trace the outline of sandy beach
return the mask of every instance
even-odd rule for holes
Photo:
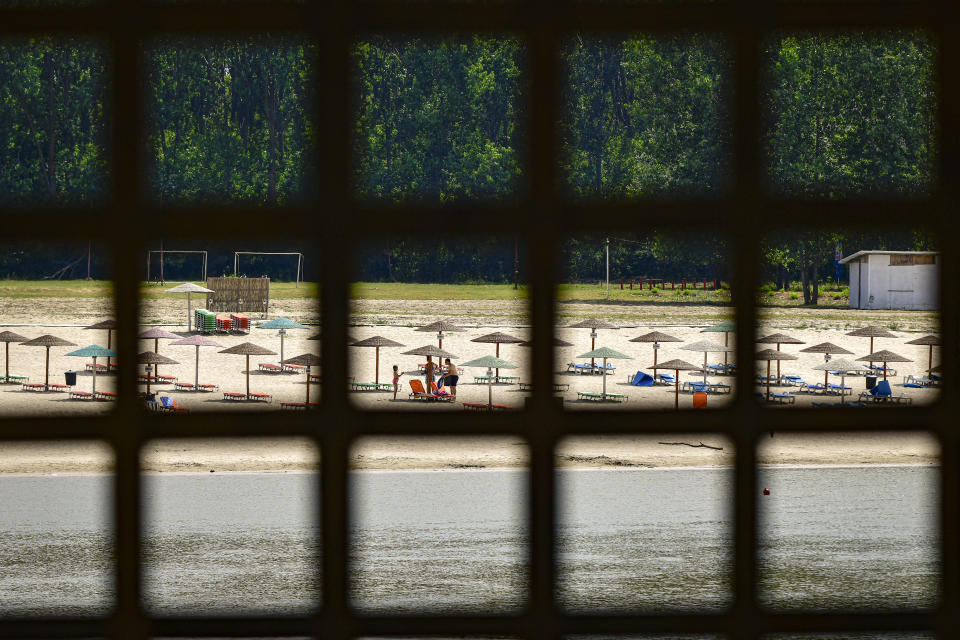
[[[317,470],[321,461],[313,444],[305,439],[246,438],[240,439],[159,440],[148,443],[142,451],[142,470],[155,473],[212,472],[299,472]],[[528,451],[523,439],[503,437],[447,437],[401,436],[360,439],[350,451],[350,469],[390,471],[523,468],[529,464]],[[559,444],[555,457],[557,468],[641,468],[720,467],[734,465],[736,452],[727,440],[711,434],[665,434],[646,436],[596,436],[569,438]],[[939,462],[939,445],[934,437],[921,433],[896,432],[892,433],[777,434],[758,443],[758,458],[761,465],[838,465],[901,464],[930,465]],[[109,473],[112,467],[112,454],[107,444],[73,440],[69,442],[21,442],[0,444],[0,474],[56,474]]]
[[[379,372],[374,369],[374,348],[348,348],[353,380],[389,382],[394,363],[404,372],[396,401],[391,392],[350,392],[350,399],[365,410],[399,410],[462,411],[462,402],[486,403],[489,387],[474,380],[486,370],[463,367],[455,403],[424,404],[409,399],[410,383],[424,357],[401,355],[412,348],[437,344],[436,334],[414,330],[441,317],[455,322],[465,330],[446,334],[443,346],[460,363],[496,352],[495,345],[471,340],[498,330],[526,341],[532,337],[525,302],[480,300],[434,301],[364,301],[355,303],[348,333],[359,341],[379,334],[405,346],[380,349]],[[618,304],[562,303],[562,323],[595,315],[614,318],[620,329],[599,331],[598,343],[629,355],[632,359],[610,361],[617,371],[606,377],[607,391],[627,395],[627,404],[578,402],[577,391],[601,391],[602,376],[566,373],[566,363],[586,361],[578,356],[590,349],[589,329],[557,328],[557,336],[575,346],[556,349],[556,382],[570,385],[561,395],[566,409],[673,408],[674,387],[633,387],[627,380],[653,365],[653,345],[629,341],[654,329],[675,336],[683,342],[662,344],[657,361],[679,358],[700,365],[705,354],[682,349],[685,343],[706,339],[724,343],[724,333],[702,333],[704,327],[729,317],[730,309],[722,306],[687,306],[677,321],[666,308]],[[153,385],[152,390],[172,397],[190,411],[279,410],[281,402],[304,400],[305,374],[260,372],[258,362],[278,363],[280,356],[251,356],[250,390],[271,394],[273,401],[267,405],[225,401],[222,392],[245,390],[245,357],[217,352],[247,340],[279,352],[280,339],[276,331],[253,328],[248,335],[211,335],[223,347],[200,347],[199,382],[220,385],[213,394],[174,390],[170,384]],[[50,381],[62,383],[64,370],[80,370],[77,389],[91,391],[94,376],[82,369],[89,359],[65,356],[69,351],[90,344],[107,345],[107,332],[82,327],[113,316],[108,299],[51,299],[2,299],[4,328],[32,338],[49,333],[76,343],[78,347],[53,347],[50,352]],[[355,469],[437,469],[522,467],[528,463],[522,441],[482,438],[435,439],[399,438],[357,442],[350,461]],[[566,440],[557,450],[557,465],[564,467],[653,467],[730,465],[736,455],[728,444],[714,438],[672,435],[661,437],[595,437]],[[937,459],[935,441],[915,434],[779,436],[760,445],[760,461],[765,464],[930,464]],[[316,468],[317,458],[308,442],[247,440],[160,444],[144,453],[144,469],[151,472],[216,471],[302,471]],[[829,340],[853,352],[852,360],[869,352],[869,339],[845,336],[846,332],[880,319],[854,311],[826,310],[821,321],[810,322],[810,309],[788,309],[763,317],[760,334],[784,332],[807,343],[780,347],[799,359],[782,363],[781,372],[800,375],[808,382],[823,382],[823,373],[811,370],[824,356],[799,352],[802,347]],[[0,454],[0,473],[101,473],[110,468],[109,452],[90,443],[4,444]],[[910,331],[894,330],[895,339],[875,339],[874,350],[890,349],[914,361],[893,365],[898,373],[889,377],[895,394],[911,397],[916,405],[935,400],[940,390],[902,387],[905,374],[921,374],[927,367],[928,347],[904,344],[919,335],[936,332],[936,314],[903,312],[889,319],[884,311],[885,327],[910,327]],[[32,393],[8,383],[0,386],[0,411],[8,415],[70,415],[108,412],[112,403],[71,400],[66,393]],[[144,300],[141,330],[157,325],[187,337],[185,300]],[[159,368],[161,373],[192,383],[194,379],[195,348],[160,340],[159,352],[180,362]],[[43,382],[44,349],[10,343],[10,371]],[[316,307],[312,300],[280,300],[269,315],[316,323]],[[529,382],[530,348],[503,343],[499,355],[519,368],[501,372]],[[284,342],[284,357],[318,352],[319,342],[308,340],[318,329],[290,330]],[[521,407],[529,393],[515,384],[493,385],[494,402]],[[709,395],[708,408],[728,404],[737,391],[733,376],[711,376],[709,380],[734,386],[732,395]],[[797,407],[837,398],[795,393]],[[97,389],[115,391],[115,373],[97,375]],[[864,376],[846,377],[855,399],[865,387]],[[681,409],[692,409],[692,394],[680,394]],[[681,381],[703,379],[698,373],[681,373]],[[723,354],[709,353],[708,362],[723,362]],[[321,385],[311,384],[311,399],[319,397]],[[680,441],[718,448],[663,444]],[[153,340],[144,341],[140,350],[153,350]],[[934,348],[934,365],[941,361],[940,347]],[[765,373],[765,363],[756,363],[756,373]],[[700,309],[701,320],[690,321]]]

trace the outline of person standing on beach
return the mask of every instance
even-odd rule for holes
[[[449,392],[455,400],[456,396],[456,389],[459,377],[459,372],[457,368],[448,357],[445,361],[446,368],[445,383],[449,390]]]
[[[404,374],[398,370],[398,365],[393,365],[393,399],[396,400],[398,389],[399,378]]]
[[[425,391],[427,395],[434,395],[432,387],[435,380],[435,376],[437,365],[432,360],[432,356],[428,355],[426,364],[425,365]]]

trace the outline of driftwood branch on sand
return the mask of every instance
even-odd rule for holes
[[[657,443],[663,445],[667,445],[688,446],[694,448],[705,448],[722,451],[724,447],[718,447],[704,444],[702,441],[697,444],[692,444],[685,442],[659,442]]]

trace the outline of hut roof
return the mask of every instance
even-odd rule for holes
[[[158,353],[148,351],[140,353],[136,357],[136,364],[162,364],[166,365],[179,364],[179,362],[173,359]]]
[[[617,326],[603,320],[596,318],[589,318],[569,326],[569,328],[580,328],[603,329],[617,329]]]
[[[871,337],[896,338],[896,335],[880,327],[872,326],[867,326],[846,334],[847,336],[864,337]]]
[[[721,321],[721,322],[706,328],[702,329],[701,332],[721,332],[726,333],[735,332],[735,323],[729,320]]]
[[[178,286],[165,290],[165,292],[180,293],[191,293],[195,292],[200,293],[214,293],[214,291],[192,283],[184,283]]]
[[[756,340],[756,343],[761,344],[805,344],[805,342],[796,338],[780,333],[775,333]]]
[[[523,340],[514,336],[500,332],[496,332],[494,333],[485,335],[471,340],[471,342],[484,343],[521,343]]]
[[[321,363],[321,359],[313,353],[307,353],[291,358],[289,358],[283,361],[284,364],[292,364],[304,366],[319,366]]]
[[[798,360],[797,356],[784,352],[773,349],[765,349],[755,354],[755,359],[760,360]]]
[[[446,320],[440,320],[418,328],[415,331],[428,332],[437,332],[441,331],[450,332],[456,332],[463,331],[464,329]]]
[[[488,355],[461,364],[460,366],[464,366],[490,368],[515,369],[518,368],[517,365],[493,356]]]
[[[632,359],[632,357],[615,350],[608,347],[601,347],[577,356],[579,358],[592,358],[625,359]]]
[[[866,371],[866,368],[847,359],[843,358],[838,358],[827,362],[821,363],[811,368],[814,370],[839,371]]]
[[[261,329],[302,329],[309,328],[305,325],[285,318],[276,318],[267,322],[256,325]]]
[[[826,342],[800,349],[801,352],[812,353],[839,354],[852,354],[853,352],[829,342]]]
[[[179,339],[181,336],[158,327],[155,327],[138,334],[138,338],[145,339]]]
[[[927,335],[907,342],[904,344],[919,345],[941,345],[942,341],[940,337],[935,335]]]
[[[99,345],[90,345],[65,354],[67,356],[90,357],[117,357],[117,352]]]
[[[199,335],[195,335],[170,343],[172,345],[184,345],[207,346],[211,346],[222,347],[223,345],[205,336]]]
[[[687,345],[681,346],[681,349],[686,350],[704,352],[731,352],[737,350],[733,347],[729,347],[710,340],[702,340]]]
[[[76,344],[61,338],[47,334],[21,343],[26,346],[76,346]]]
[[[454,358],[458,357],[451,353],[441,349],[433,345],[427,345],[402,353],[405,355],[416,355],[429,356],[441,358]]]
[[[691,364],[680,359],[675,359],[660,363],[655,367],[654,366],[646,367],[649,369],[663,369],[686,370],[701,370],[700,366]]]
[[[888,350],[881,350],[856,359],[859,361],[878,362],[912,362],[912,360]]]
[[[249,342],[245,342],[220,351],[218,353],[224,353],[246,355],[275,355],[276,352],[261,346]]]
[[[400,343],[381,336],[375,336],[353,343],[349,346],[364,347],[401,347],[406,346]]]
[[[630,342],[647,343],[674,342],[682,342],[683,340],[674,336],[657,331],[654,331],[629,340]]]
[[[25,342],[29,339],[25,337],[13,332],[9,331],[0,332],[0,342],[7,342],[5,343],[14,342],[21,343]]]
[[[112,330],[117,328],[117,321],[113,319],[108,319],[83,328],[88,329],[100,330],[104,329],[108,330]]]
[[[569,347],[573,346],[573,344],[558,338],[554,337],[553,342],[554,347]],[[523,342],[519,343],[518,342],[518,346],[531,347],[533,346],[533,340]]]

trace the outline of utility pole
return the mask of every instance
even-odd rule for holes
[[[515,238],[514,257],[514,290],[518,290],[519,270],[518,240]]]
[[[609,247],[610,243],[609,238],[606,238],[606,297],[609,301]]]

